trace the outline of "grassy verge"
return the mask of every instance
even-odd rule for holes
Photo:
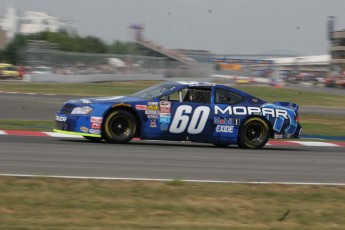
[[[74,180],[39,178],[27,179],[0,177],[0,202],[0,229],[127,229],[254,229],[343,229],[345,222],[345,205],[343,196],[345,192],[345,187],[322,186],[266,185],[186,183],[181,181],[161,182]]]
[[[49,93],[73,95],[94,96],[123,95],[127,95],[152,85],[159,83],[159,81],[129,81],[127,82],[94,83],[77,83],[73,84],[69,83],[39,83],[19,82],[15,83],[5,82],[0,85],[0,91],[32,92],[33,93]],[[317,106],[334,107],[345,108],[345,96],[318,93],[282,88],[266,87],[244,86],[239,86],[238,88],[265,100],[270,102],[279,101],[289,101],[297,103],[303,106]]]
[[[52,130],[54,126],[54,122],[53,120],[49,121],[31,121],[13,120],[0,120],[0,129],[3,130],[22,130],[41,131],[52,131]]]
[[[127,95],[161,82],[157,81],[129,81],[127,82],[119,82],[97,83],[37,83],[23,82],[13,83],[7,82],[4,84],[0,84],[0,91],[11,91],[27,93],[37,93],[44,94],[51,93],[65,95],[75,95],[92,96]]]
[[[300,117],[300,121],[303,128],[303,133],[311,135],[319,135],[334,136],[338,136],[345,137],[345,117],[341,116],[335,116],[315,115],[301,114]]]
[[[296,103],[302,106],[313,106],[334,107],[345,108],[345,96],[322,93],[304,91],[300,90],[296,90],[284,88],[263,87],[245,86],[238,87],[238,88],[258,97],[263,99],[269,102],[282,101],[287,101]]]

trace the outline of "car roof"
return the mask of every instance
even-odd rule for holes
[[[239,94],[242,96],[249,98],[255,98],[262,101],[265,101],[253,95],[239,89],[231,87],[231,86],[223,84],[220,84],[208,82],[188,81],[175,81],[175,83],[176,83],[190,87],[196,87],[201,86],[199,87],[212,86],[217,86],[217,87],[226,89],[230,90],[235,93]]]
[[[183,85],[194,86],[215,86],[216,84],[217,83],[206,82],[190,81],[175,81],[178,83]]]

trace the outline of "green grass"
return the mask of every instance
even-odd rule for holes
[[[0,84],[0,91],[12,91],[26,93],[31,92],[29,93],[52,94],[50,93],[65,95],[75,95],[92,96],[125,95],[130,94],[153,85],[159,83],[159,81],[129,81],[127,82],[120,82],[98,83],[37,83],[23,82],[13,83],[7,82]]]
[[[341,116],[337,116],[315,115],[301,114],[300,117],[300,122],[302,126],[304,134],[315,135],[337,136],[345,137],[345,117]]]
[[[282,101],[287,101],[296,103],[302,106],[313,106],[334,107],[345,108],[345,96],[341,95],[338,95],[322,93],[311,92],[284,88],[262,87],[244,86],[237,87],[242,90],[265,100],[269,102]]]
[[[97,96],[120,95],[127,95],[152,85],[160,83],[157,81],[129,81],[127,82],[92,83],[40,83],[18,82],[14,83],[8,82],[3,82],[0,86],[0,91],[32,92],[33,93],[52,93],[70,95]],[[270,102],[279,101],[289,101],[294,102],[303,106],[317,106],[334,107],[345,108],[345,96],[329,94],[324,94],[312,92],[297,90],[283,88],[244,86],[239,86],[238,88],[258,97]]]
[[[54,120],[48,121],[33,121],[13,120],[0,120],[0,129],[5,130],[22,130],[41,131],[52,131],[52,130],[54,126]]]
[[[21,178],[0,177],[0,229],[137,229],[232,229],[342,229],[345,225],[345,206],[344,199],[345,187],[325,186],[267,185],[229,184],[205,183],[167,182],[110,181],[36,178],[29,179]]]

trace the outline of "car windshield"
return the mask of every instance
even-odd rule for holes
[[[173,82],[167,82],[157,85],[153,86],[137,92],[131,95],[132,96],[146,99],[147,100],[157,97],[168,91],[169,91],[179,85],[179,83]]]

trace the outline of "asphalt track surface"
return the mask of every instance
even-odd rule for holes
[[[134,141],[125,145],[115,145],[104,143],[92,143],[82,139],[42,137],[0,135],[0,174],[10,174],[53,176],[129,178],[167,179],[250,182],[312,183],[345,184],[345,147],[277,146],[267,146],[260,150],[245,150],[232,146],[225,148],[217,148],[212,145],[183,142]],[[0,120],[53,120],[56,112],[65,100],[77,97],[65,96],[8,93],[0,92],[0,99],[1,110]],[[327,109],[315,107],[301,108],[301,113],[330,114],[345,114],[344,109]]]
[[[83,139],[0,135],[0,174],[14,174],[52,176],[128,178],[167,179],[251,182],[318,183],[336,183],[345,184],[345,156],[344,147],[311,147],[267,146],[259,150],[245,150],[232,146],[224,148],[219,148],[212,145],[183,142],[143,141],[133,141],[128,144],[121,145],[102,143],[93,143]]]

